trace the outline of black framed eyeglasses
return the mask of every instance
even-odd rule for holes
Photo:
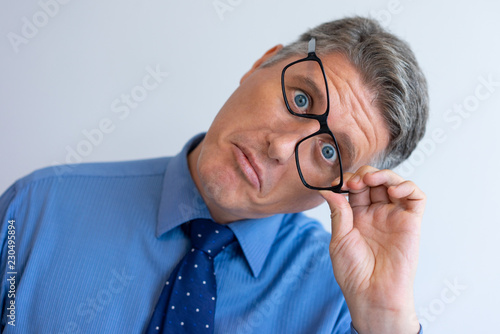
[[[327,124],[330,107],[328,85],[322,62],[315,52],[315,37],[309,41],[307,57],[295,61],[285,66],[282,71],[281,82],[284,101],[289,112],[293,115],[301,118],[314,119],[318,121],[320,125],[319,130],[300,140],[295,147],[295,157],[297,168],[301,181],[307,188],[317,190],[330,190],[337,193],[349,193],[341,190],[343,183],[343,174],[341,156],[337,141]]]

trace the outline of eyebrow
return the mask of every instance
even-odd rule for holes
[[[355,159],[357,154],[356,153],[355,147],[350,137],[346,134],[342,132],[341,132],[334,136],[336,137],[338,141],[339,149],[341,152],[341,157],[347,155],[347,161],[344,162],[344,166],[342,166],[346,169],[349,169]]]

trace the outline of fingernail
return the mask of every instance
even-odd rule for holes
[[[359,175],[357,175],[353,177],[350,181],[356,183],[360,181],[360,179],[361,179]]]

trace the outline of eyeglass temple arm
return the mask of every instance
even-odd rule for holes
[[[312,37],[308,44],[308,53],[314,53],[315,51],[316,46],[316,42],[314,37]]]

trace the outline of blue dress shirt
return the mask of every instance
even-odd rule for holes
[[[179,226],[185,222],[197,218],[212,218],[191,178],[187,163],[187,154],[204,136],[200,135],[192,139],[176,157],[127,162],[84,164],[42,169],[16,182],[0,198],[1,255],[0,262],[1,285],[0,297],[2,333],[144,333],[166,280],[178,262],[190,248],[190,241]],[[218,295],[215,318],[215,333],[355,333],[350,324],[350,316],[342,293],[333,275],[328,249],[330,236],[319,223],[301,214],[281,214],[266,218],[240,221],[229,224],[238,241],[225,249],[215,260]],[[15,257],[14,265],[9,260],[13,252]]]

